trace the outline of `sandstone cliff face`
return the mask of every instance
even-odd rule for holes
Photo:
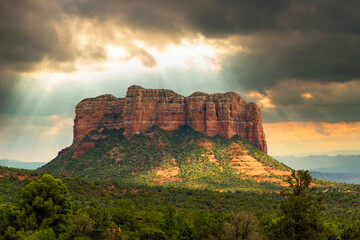
[[[125,129],[124,134],[129,138],[148,129],[153,126],[157,126],[167,131],[171,131],[177,129],[183,125],[191,126],[194,130],[205,133],[208,137],[218,135],[226,138],[230,138],[237,134],[251,142],[261,150],[267,153],[267,146],[261,120],[261,114],[259,109],[254,102],[247,104],[239,95],[233,92],[222,94],[208,94],[197,92],[187,97],[184,97],[170,90],[150,89],[145,89],[139,86],[129,87],[125,98],[117,98],[111,95],[104,95],[94,98],[83,99],[76,107],[76,117],[74,123],[74,142],[81,140],[86,134],[95,129],[110,128]]]
[[[74,137],[73,141],[76,142],[80,140],[87,134],[91,131],[99,127],[115,128],[119,129],[123,127],[122,114],[124,107],[124,99],[118,98],[111,95],[102,95],[95,98],[89,98],[85,99],[78,103],[75,109],[76,116],[74,122]]]

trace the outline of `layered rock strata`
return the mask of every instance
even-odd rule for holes
[[[267,146],[261,120],[261,114],[259,109],[255,103],[247,103],[235,92],[208,94],[196,92],[187,97],[182,96],[170,90],[156,89],[145,89],[139,86],[130,86],[127,91],[126,98],[117,98],[111,95],[104,95],[94,98],[87,98],[80,102],[76,107],[76,117],[74,121],[74,142],[80,141],[85,135],[95,129],[112,128],[118,129],[123,128],[125,136],[129,138],[139,133],[147,130],[153,126],[157,126],[167,131],[171,131],[177,129],[183,125],[188,125],[196,131],[201,132],[209,136],[213,136],[218,135],[226,138],[230,138],[237,134],[246,139],[263,151],[267,153]]]

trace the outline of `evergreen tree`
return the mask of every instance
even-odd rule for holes
[[[281,191],[281,195],[286,199],[280,206],[281,211],[281,215],[277,222],[273,232],[271,234],[270,239],[287,239],[300,240],[311,239],[315,240],[324,238],[324,224],[321,217],[321,212],[325,209],[322,200],[324,196],[316,196],[314,192],[316,188],[310,186],[312,179],[308,171],[300,170],[296,172],[293,170],[291,175],[287,178],[286,182],[288,183],[290,188],[284,189]]]
[[[182,225],[180,229],[179,234],[177,238],[177,240],[194,240],[194,231],[191,225],[185,220]]]
[[[51,228],[57,236],[70,232],[71,228],[71,218],[72,214],[71,207],[71,203],[66,186],[58,179],[54,179],[50,174],[44,174],[39,180],[31,182],[23,190],[23,196],[21,204],[21,208],[20,219],[21,223],[25,228],[25,230],[36,231],[34,230]]]
[[[349,228],[344,229],[341,235],[341,240],[345,240],[360,239],[360,222],[358,221],[354,223],[353,222],[352,226],[348,227]]]
[[[175,216],[176,214],[172,206],[170,206],[168,210],[169,211],[167,217],[166,215],[164,230],[168,238],[172,239],[175,237],[177,230],[177,224]]]

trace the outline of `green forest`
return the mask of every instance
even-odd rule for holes
[[[284,187],[280,193],[241,190],[221,192],[203,189],[193,189],[170,186],[147,186],[122,184],[115,180],[103,180],[91,178],[57,175],[53,176],[36,171],[12,169],[2,167],[1,172],[1,198],[0,239],[309,239],[304,237],[294,238],[294,231],[282,236],[283,229],[292,229],[286,219],[299,217],[317,221],[309,222],[305,236],[315,236],[311,239],[356,239],[360,237],[359,206],[360,199],[356,185],[339,185],[325,189],[308,187],[312,180],[309,174],[299,177],[297,173],[287,179],[288,187]],[[298,177],[308,182],[300,187],[294,186]],[[290,211],[302,205],[300,213]]]
[[[217,137],[211,138],[184,127],[176,131],[166,132],[158,128],[153,128],[130,139],[124,138],[122,130],[113,130],[93,131],[84,138],[81,143],[74,144],[48,164],[38,170],[28,170],[0,167],[0,239],[165,239],[218,239],[222,240],[253,239],[360,239],[359,185],[334,183],[312,179],[307,171],[294,171],[269,156],[238,136],[228,139]],[[231,166],[231,160],[236,154],[248,154],[268,168],[291,173],[289,176],[271,175],[264,178],[236,173]],[[89,142],[94,143],[95,147],[76,159],[74,154],[78,146]],[[167,178],[159,178],[157,170],[178,167],[177,175]],[[213,156],[218,162],[211,162],[209,156]]]

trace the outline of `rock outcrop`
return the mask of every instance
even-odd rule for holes
[[[171,131],[177,129],[183,125],[187,125],[195,130],[210,136],[218,135],[226,138],[230,138],[237,134],[246,139],[263,151],[267,153],[267,146],[261,120],[261,114],[259,109],[255,103],[247,103],[237,94],[233,92],[229,92],[224,94],[208,94],[196,92],[187,97],[182,96],[170,90],[156,89],[145,89],[139,86],[129,87],[125,98],[117,98],[111,95],[104,95],[94,98],[87,98],[80,102],[76,107],[76,117],[74,121],[74,142],[80,141],[83,137],[94,129],[113,128],[117,129],[124,128],[124,135],[129,138],[148,129],[153,126],[157,126],[167,131]]]

